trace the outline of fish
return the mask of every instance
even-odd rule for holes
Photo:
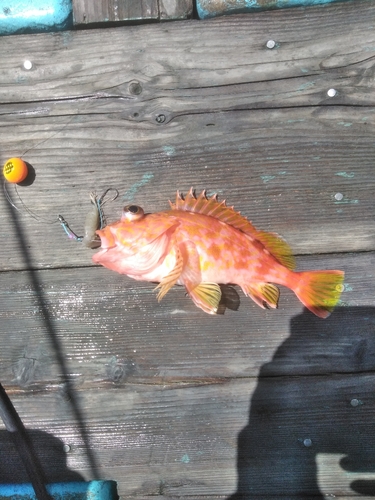
[[[222,296],[220,285],[238,285],[246,295],[262,308],[277,308],[280,292],[277,284],[291,289],[306,308],[320,318],[327,318],[339,301],[343,288],[344,272],[340,270],[317,270],[297,272],[291,248],[279,235],[256,229],[249,220],[223,200],[219,202],[217,194],[207,197],[205,190],[197,196],[192,187],[185,197],[178,191],[174,203],[169,201],[170,209],[155,213],[145,213],[142,207],[135,205],[128,205],[123,208],[121,219],[96,231],[101,241],[101,248],[92,258],[95,263],[137,280],[157,283],[158,297],[159,302],[174,285],[183,285],[196,306],[210,314],[217,314]]]

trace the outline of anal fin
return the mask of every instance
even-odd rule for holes
[[[241,287],[245,294],[254,300],[260,307],[265,308],[265,304],[271,308],[277,308],[278,301],[280,292],[278,288],[274,285],[269,283],[249,283],[251,284],[242,285]]]

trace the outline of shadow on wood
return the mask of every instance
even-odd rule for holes
[[[345,489],[344,482],[348,482],[348,487],[361,495],[375,496],[375,482],[362,474],[375,473],[375,453],[373,424],[374,404],[373,391],[375,360],[375,339],[374,334],[375,308],[370,307],[344,308],[336,310],[328,320],[322,321],[306,312],[291,319],[291,335],[277,350],[271,362],[261,368],[256,389],[252,396],[249,423],[240,433],[238,439],[238,488],[231,500],[254,498],[307,498],[326,499],[320,485],[333,479],[332,466],[334,460],[329,458],[319,468],[319,463],[331,454],[336,455],[336,469],[344,481],[338,486],[339,490]],[[288,372],[293,365],[301,367],[300,374],[291,376]]]
[[[12,222],[16,232],[20,249],[23,255],[26,266],[28,270],[30,284],[35,294],[41,313],[46,333],[53,348],[56,359],[59,366],[61,380],[66,399],[69,401],[75,419],[79,426],[82,440],[84,444],[88,462],[90,466],[93,477],[98,480],[99,475],[98,466],[89,442],[89,438],[84,419],[79,403],[72,384],[70,375],[60,342],[52,321],[48,307],[48,302],[44,294],[42,286],[36,273],[31,264],[32,261],[27,240],[23,231],[22,224],[20,224],[18,212],[14,210],[7,204],[7,209],[9,214],[9,218]],[[48,407],[44,411],[48,414]]]
[[[48,433],[30,428],[27,433],[39,458],[45,476],[48,483],[57,482],[82,481],[83,477],[75,471],[70,470],[67,466],[67,456],[62,441]],[[14,446],[9,433],[0,429],[0,454],[2,458],[0,465],[0,484],[21,483],[29,483],[29,478],[17,451]]]

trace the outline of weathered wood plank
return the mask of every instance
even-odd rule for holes
[[[337,4],[331,17],[328,9],[311,9],[308,16],[302,11],[288,12],[288,22],[282,22],[285,13],[276,12],[250,19],[246,16],[204,23],[182,22],[176,27],[142,26],[107,31],[108,37],[103,41],[101,31],[79,32],[11,38],[3,50],[0,94],[2,119],[0,127],[3,160],[24,153],[37,172],[33,186],[19,188],[25,203],[37,213],[48,218],[61,213],[79,233],[89,206],[88,191],[113,186],[120,190],[122,203],[133,199],[150,211],[163,209],[176,189],[188,190],[190,186],[218,192],[261,228],[281,233],[297,253],[373,250],[374,177],[372,173],[374,152],[374,114],[372,66],[372,31],[364,39],[363,32],[375,8],[374,2],[362,2],[355,8],[349,3]],[[33,253],[33,267],[90,265],[89,253],[65,240],[60,228],[23,219],[22,227]],[[0,216],[0,229],[5,238],[1,269],[26,268],[4,206]],[[264,47],[270,33],[280,42],[280,47],[270,51]],[[27,73],[21,66],[25,56],[33,62],[33,69]],[[122,210],[114,204],[108,208],[113,220]],[[333,85],[339,90],[336,98],[328,98],[326,92]],[[343,195],[342,201],[334,199],[337,192]],[[343,34],[343,18],[348,27]]]
[[[159,305],[151,284],[139,283],[91,264],[91,251],[67,239],[58,224],[42,224],[10,210],[5,200],[1,199],[0,232],[2,236],[0,304],[0,377],[36,440],[51,480],[98,477],[118,480],[121,498],[162,497],[283,499],[373,496],[373,421],[374,323],[374,159],[373,35],[368,23],[375,11],[374,0],[313,9],[267,13],[202,23],[186,22],[112,30],[77,32],[0,40],[3,57],[0,75],[0,138],[2,159],[21,154],[35,167],[35,183],[18,188],[24,202],[39,215],[50,220],[60,212],[79,233],[89,206],[88,191],[118,187],[121,199],[105,207],[110,221],[115,219],[126,202],[141,204],[149,211],[164,209],[176,189],[205,188],[226,198],[259,227],[281,233],[298,253],[337,252],[298,258],[298,268],[342,268],[346,273],[346,287],[340,307],[324,322],[305,312],[293,293],[283,288],[278,311],[263,311],[241,295],[240,309],[215,318],[198,310],[180,289],[172,290]],[[23,476],[1,426],[0,452],[9,461],[0,465],[0,481],[9,480],[9,469]],[[21,66],[26,57],[34,64],[28,73]],[[265,48],[269,38],[277,42],[274,50]],[[339,90],[334,98],[327,97],[329,87]]]
[[[247,109],[254,103],[275,107],[302,104],[369,104],[373,98],[371,90],[373,84],[371,58],[374,52],[373,42],[375,36],[368,26],[368,19],[373,16],[374,1],[360,0],[354,4],[345,2],[321,9],[297,9],[256,14],[252,16],[235,16],[209,21],[189,21],[177,24],[133,26],[109,30],[104,40],[101,30],[67,32],[59,34],[37,35],[0,40],[0,46],[4,52],[1,76],[1,102],[27,102],[92,95],[99,97],[118,97],[118,104],[129,97],[128,83],[135,79],[140,81],[144,88],[140,98],[170,96],[175,90],[182,97],[191,93],[199,97],[200,88],[220,97],[221,103],[227,92],[240,109],[244,104],[238,98],[251,84],[255,84],[246,101]],[[327,97],[326,90],[337,85],[338,95],[334,100]],[[27,72],[21,63],[27,56],[34,64],[32,70]],[[275,49],[267,50],[266,43],[270,37],[277,41]],[[340,28],[345,21],[347,25],[345,32]]]
[[[191,17],[193,9],[193,0],[123,0],[120,2],[117,0],[102,0],[99,2],[94,2],[86,0],[73,0],[73,10],[74,24],[79,26],[102,23],[105,24],[117,22],[136,21],[165,20],[171,20],[186,19]]]
[[[283,287],[278,311],[264,311],[238,291],[241,303],[238,311],[227,310],[225,315],[213,317],[200,311],[185,294],[183,287],[176,287],[158,304],[152,284],[140,283],[102,268],[63,269],[34,272],[32,276],[27,272],[2,273],[0,295],[0,379],[14,390],[48,390],[49,384],[58,384],[65,379],[54,350],[57,342],[77,385],[82,388],[118,386],[140,383],[170,386],[220,384],[227,378],[256,376],[261,366],[269,361],[280,344],[285,341],[285,355],[278,373],[269,372],[270,377],[280,373],[298,375],[371,371],[375,365],[375,348],[373,342],[373,310],[375,291],[373,272],[375,255],[366,253],[352,256],[341,255],[303,258],[298,260],[300,269],[340,268],[346,271],[346,289],[342,296],[342,304],[329,319],[323,321],[308,313],[301,316],[302,306],[292,292]],[[290,328],[297,330],[290,338]]]
[[[338,266],[347,270],[347,282],[342,305],[327,321],[316,319],[309,313],[300,314],[301,307],[291,293],[283,289],[279,311],[263,311],[243,298],[240,310],[216,318],[204,314],[185,298],[182,289],[173,290],[159,306],[149,284],[136,283],[101,268],[35,271],[42,295],[38,301],[29,273],[24,271],[3,273],[0,294],[0,376],[28,427],[39,431],[34,436],[52,480],[93,477],[82,435],[83,428],[101,478],[117,480],[122,497],[163,493],[168,496],[214,496],[236,494],[235,498],[249,498],[250,488],[256,498],[302,499],[323,493],[340,496],[372,487],[367,465],[373,454],[373,372],[375,367],[373,281],[374,253],[299,258],[301,268]],[[22,476],[5,435],[0,433],[0,445],[5,448],[13,469]],[[63,371],[50,344],[55,335],[61,356],[67,361],[67,372]],[[49,316],[53,329],[49,331],[42,317]],[[78,423],[72,401],[80,407]],[[303,446],[304,439],[312,439],[313,447]],[[248,451],[258,449],[255,463]],[[251,398],[250,422],[247,426],[249,398]],[[6,472],[0,470],[0,480],[7,480]],[[62,444],[68,445],[69,453],[65,455]],[[236,467],[236,453],[242,458]],[[350,459],[341,461],[346,453]]]
[[[178,118],[165,130],[138,123],[134,129],[128,122],[107,115],[108,124],[103,132],[101,116],[79,116],[61,132],[62,122],[58,119],[57,133],[24,157],[34,165],[37,175],[33,186],[18,188],[23,200],[35,213],[51,222],[61,213],[76,232],[81,233],[90,204],[88,194],[93,189],[102,192],[109,186],[116,187],[120,193],[119,201],[105,206],[110,221],[118,219],[124,203],[135,202],[151,212],[168,208],[167,200],[173,198],[178,188],[185,192],[192,186],[218,193],[221,199],[225,198],[260,228],[277,232],[287,240],[296,254],[306,253],[369,250],[374,249],[373,222],[375,182],[373,172],[375,112],[366,108],[367,126],[362,125],[362,115],[340,109],[330,111],[298,110],[242,112],[214,115],[195,115]],[[30,247],[33,267],[90,265],[92,252],[67,239],[59,224],[50,225],[34,221],[26,216],[19,217],[19,229],[13,228],[7,204],[1,200],[0,231],[5,237],[0,263],[2,269],[27,268],[18,242],[19,232],[23,231]],[[20,126],[34,144],[51,134],[48,118],[44,126],[50,131],[33,134],[38,126],[36,122]],[[3,127],[3,145],[11,157],[20,150],[10,133],[12,121]],[[341,126],[340,121],[351,119],[352,127]],[[336,193],[342,193],[342,200],[335,200]],[[135,130],[140,134],[134,143]]]
[[[344,1],[342,0],[254,0],[250,2],[243,0],[237,0],[234,2],[230,0],[197,0],[197,11],[198,15],[201,19],[205,19],[223,15],[249,12],[253,13],[255,11],[279,8],[304,7],[311,5],[317,5],[321,6],[336,1]]]
[[[123,21],[155,20],[159,18],[158,0],[120,0],[102,0],[99,2],[93,2],[89,0],[73,0],[73,16],[75,25],[86,25],[94,23],[103,23]]]
[[[159,12],[161,20],[171,20],[186,19],[191,17],[193,13],[193,0],[159,0]]]
[[[354,491],[368,491],[373,480],[374,440],[373,417],[374,408],[373,387],[373,374],[291,377],[263,377],[261,372],[261,378],[229,380],[224,384],[202,387],[165,388],[148,386],[128,386],[100,391],[96,389],[77,391],[85,421],[74,423],[68,402],[52,387],[48,394],[35,393],[31,396],[14,395],[13,399],[27,426],[47,434],[34,434],[48,474],[62,475],[52,463],[68,461],[63,473],[73,475],[72,471],[86,479],[92,477],[79,429],[84,425],[90,437],[89,443],[98,463],[101,478],[118,480],[120,496],[128,495],[211,496],[238,494],[232,498],[323,498],[322,494],[339,495],[352,495]],[[0,446],[9,450],[9,441],[0,433]],[[70,449],[66,456],[61,449],[64,443]],[[311,446],[304,444],[306,439],[311,439]],[[360,401],[356,407],[352,400]],[[284,354],[276,352],[275,358]],[[14,459],[9,451],[6,456]]]

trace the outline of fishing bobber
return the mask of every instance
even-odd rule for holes
[[[9,158],[4,165],[3,170],[3,174],[6,180],[11,183],[19,183],[26,179],[28,172],[28,168],[26,163],[20,158]]]

